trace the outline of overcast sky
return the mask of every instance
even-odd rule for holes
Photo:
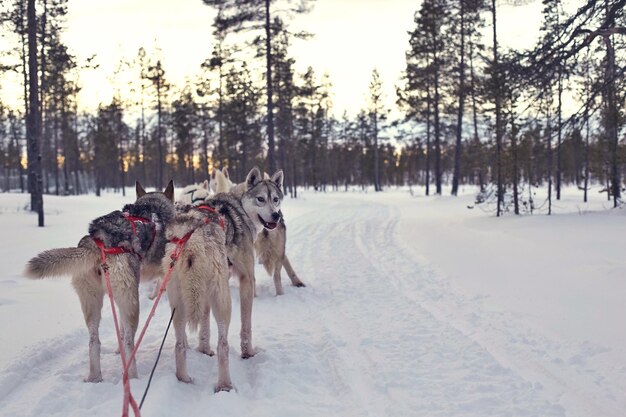
[[[81,74],[83,89],[80,96],[80,107],[91,109],[97,107],[98,103],[110,101],[113,93],[110,78],[120,59],[134,57],[141,46],[151,49],[160,48],[167,76],[174,84],[183,84],[186,77],[193,77],[212,48],[211,24],[215,12],[199,0],[69,0],[69,15],[64,40],[80,61],[96,53],[99,68]],[[311,65],[319,75],[328,71],[333,87],[335,113],[339,115],[346,109],[353,115],[364,105],[372,70],[377,67],[383,80],[388,105],[393,106],[395,99],[394,87],[405,65],[405,52],[408,47],[408,31],[414,28],[413,17],[421,2],[405,0],[317,0],[311,13],[296,18],[292,25],[293,29],[304,29],[316,35],[313,39],[295,43],[291,51],[301,72]],[[501,4],[499,18],[499,33],[505,46],[522,47],[530,46],[537,37],[540,20],[541,1],[533,1],[522,7],[507,6],[506,1]],[[20,89],[4,85],[2,95],[15,94]]]

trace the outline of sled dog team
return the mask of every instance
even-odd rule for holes
[[[217,345],[218,377],[215,391],[232,390],[228,360],[228,332],[231,316],[231,302],[228,282],[231,275],[239,279],[241,315],[241,356],[245,359],[255,355],[252,340],[252,307],[255,290],[254,264],[255,254],[273,278],[277,295],[283,294],[280,271],[284,267],[293,285],[305,287],[294,271],[285,253],[286,229],[281,210],[283,174],[280,170],[270,177],[253,167],[243,183],[235,185],[230,181],[227,170],[214,170],[209,181],[183,188],[174,204],[174,188],[172,180],[163,192],[146,192],[140,183],[136,183],[136,201],[90,222],[87,235],[81,239],[76,247],[47,250],[32,258],[26,266],[25,275],[31,279],[71,274],[73,287],[78,294],[89,336],[89,372],[85,382],[101,382],[99,325],[106,290],[101,253],[105,252],[113,296],[119,312],[122,345],[127,358],[133,352],[139,317],[139,280],[155,278],[157,283],[150,299],[156,296],[165,273],[173,268],[166,288],[170,305],[174,315],[176,377],[182,382],[192,382],[186,367],[187,327],[199,333],[198,351],[213,357],[209,341],[211,309],[218,328]],[[129,377],[138,377],[135,360],[128,367]],[[172,262],[181,239],[186,241],[176,262]]]

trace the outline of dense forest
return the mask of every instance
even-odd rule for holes
[[[613,205],[619,206],[626,166],[624,131],[626,32],[625,0],[583,0],[575,8],[565,7],[561,0],[543,0],[541,33],[535,46],[527,51],[500,47],[498,36],[498,0],[425,0],[416,3],[413,27],[407,35],[405,71],[395,80],[396,104],[403,117],[392,119],[381,98],[382,82],[377,70],[372,69],[368,101],[352,115],[335,116],[332,105],[333,84],[331,78],[312,67],[298,74],[290,49],[295,39],[305,39],[316,34],[292,31],[290,19],[313,8],[315,2],[258,0],[252,1],[202,0],[216,12],[206,60],[185,85],[172,85],[157,52],[142,47],[133,59],[119,62],[119,69],[135,74],[128,83],[120,81],[113,100],[90,112],[77,105],[81,71],[90,67],[92,60],[79,61],[62,41],[67,15],[67,0],[5,0],[0,7],[0,35],[12,45],[0,58],[0,89],[10,73],[18,75],[23,85],[21,105],[0,103],[0,190],[30,192],[33,211],[42,207],[41,193],[63,195],[96,192],[108,187],[122,191],[137,179],[150,186],[162,187],[171,177],[180,185],[205,180],[212,169],[226,167],[237,181],[255,164],[270,171],[281,167],[285,172],[285,190],[294,198],[302,187],[323,191],[373,186],[376,192],[392,186],[418,186],[427,194],[441,194],[446,183],[454,196],[462,183],[475,185],[481,190],[478,201],[493,201],[497,213],[533,211],[533,188],[547,188],[549,208],[565,185],[577,185],[585,202],[590,184],[601,184]]]

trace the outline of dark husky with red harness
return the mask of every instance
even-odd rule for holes
[[[139,315],[138,285],[141,269],[147,266],[149,269],[160,270],[166,244],[165,227],[176,217],[173,202],[174,188],[171,180],[165,191],[147,193],[139,183],[136,184],[137,198],[136,203],[126,205],[122,211],[115,211],[92,221],[88,230],[89,234],[81,239],[77,247],[46,250],[30,260],[26,267],[25,276],[32,278],[41,278],[53,276],[72,275],[72,283],[79,297],[89,335],[89,375],[85,378],[86,382],[101,382],[99,326],[106,287],[103,277],[101,250],[105,253],[112,286],[113,297],[119,309],[124,352],[128,358],[133,350]],[[129,366],[129,377],[134,378],[138,376],[135,361]]]

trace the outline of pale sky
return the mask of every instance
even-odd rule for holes
[[[198,73],[200,64],[209,56],[212,48],[212,22],[214,11],[199,0],[70,0],[68,21],[64,39],[70,49],[81,61],[96,53],[100,68],[81,73],[82,91],[79,98],[81,107],[91,109],[110,101],[113,93],[111,79],[120,58],[133,58],[141,45],[150,50],[160,47],[167,76],[173,84],[182,85],[187,77],[193,77]],[[353,115],[365,105],[372,69],[377,68],[381,76],[388,106],[395,107],[395,86],[405,65],[405,52],[408,47],[408,31],[414,28],[413,16],[419,7],[420,1],[398,0],[317,0],[311,13],[297,17],[292,24],[292,29],[305,30],[316,34],[312,40],[295,42],[292,51],[298,71],[304,71],[310,64],[319,76],[328,71],[333,86],[335,114],[340,115],[345,109]],[[511,7],[502,2],[499,12],[499,35],[504,46],[523,47],[531,46],[537,36],[540,23],[541,2],[536,0],[522,7]],[[4,83],[0,92],[4,99],[19,93],[21,87]]]

